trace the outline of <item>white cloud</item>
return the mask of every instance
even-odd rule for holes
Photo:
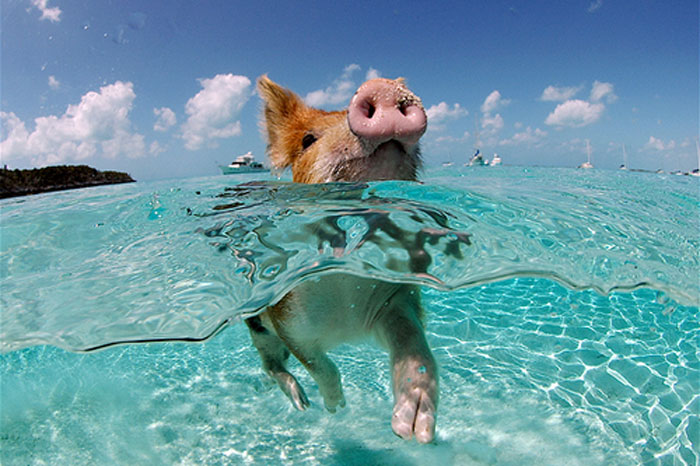
[[[593,0],[595,1],[591,2],[589,6],[587,11],[590,13],[592,13],[598,10],[602,6],[603,2],[603,0]]]
[[[484,115],[481,121],[481,126],[484,131],[484,137],[492,136],[499,132],[503,128],[504,124],[503,119],[499,113],[494,116],[488,115]]]
[[[351,64],[346,66],[341,76],[332,83],[332,85],[324,89],[314,91],[307,94],[304,99],[307,105],[318,107],[326,105],[331,105],[346,104],[355,91],[357,87],[352,78],[354,72],[360,70],[360,66],[356,64]],[[373,69],[368,70],[369,75]]]
[[[7,138],[0,143],[0,152],[4,158],[13,159],[27,157],[35,166],[89,158],[101,153],[105,157],[113,158],[122,155],[129,157],[139,157],[145,154],[145,145],[143,135],[132,133],[129,115],[135,96],[132,83],[118,81],[112,84],[101,87],[99,93],[92,91],[85,94],[78,105],[69,105],[65,113],[59,117],[54,115],[36,118],[34,131],[29,134],[24,123],[15,114],[2,112],[3,125],[6,129]]]
[[[487,97],[483,103],[481,107],[481,111],[486,114],[490,113],[499,108],[508,105],[511,101],[508,99],[503,99],[499,91],[494,89]]]
[[[593,102],[600,102],[604,97],[607,103],[611,103],[617,100],[617,96],[613,93],[613,85],[610,83],[595,81],[593,84],[590,96],[590,100]]]
[[[672,140],[665,144],[661,139],[659,139],[651,135],[648,141],[644,146],[643,149],[649,150],[662,151],[673,150],[676,146],[675,140]]]
[[[4,112],[0,111],[0,118],[2,122],[2,134],[7,136],[0,144],[0,155],[4,160],[22,157],[28,155],[27,141],[29,134],[24,123],[12,112]]]
[[[366,74],[365,81],[369,80],[374,79],[381,77],[381,73],[377,70],[371,67],[370,67]]]
[[[42,14],[39,20],[43,20],[47,19],[52,22],[60,22],[60,15],[62,12],[59,7],[48,7],[48,0],[31,0],[32,5],[38,9]]]
[[[154,156],[165,151],[165,148],[164,148],[160,145],[158,141],[153,141],[149,147],[149,153]]]
[[[488,145],[493,145],[497,143],[497,138],[496,136],[504,126],[504,120],[500,114],[492,115],[493,111],[510,103],[510,99],[504,99],[498,90],[493,90],[486,98],[480,108],[482,112],[481,125],[484,143]]]
[[[170,108],[166,107],[159,108],[153,108],[154,115],[158,118],[154,126],[153,130],[163,132],[168,130],[168,129],[176,124],[176,115]]]
[[[430,123],[433,124],[449,119],[455,119],[467,115],[468,111],[460,106],[460,104],[456,103],[451,107],[445,102],[441,102],[438,104],[432,106],[425,111],[427,115]]]
[[[537,128],[533,131],[531,127],[528,126],[525,131],[517,133],[510,139],[503,140],[498,143],[501,145],[517,145],[526,144],[530,145],[535,144],[541,141],[547,134],[547,132]]]
[[[575,95],[581,90],[581,87],[556,87],[551,85],[544,89],[544,90],[539,100],[546,101],[563,101],[571,99]]]
[[[451,143],[462,143],[468,140],[471,135],[468,131],[465,131],[461,137],[447,136],[441,136],[435,139],[435,142],[438,143],[446,142]]]
[[[603,113],[605,106],[601,103],[592,103],[585,101],[576,99],[567,101],[558,105],[553,112],[549,114],[544,124],[556,126],[581,127],[591,124],[599,120]]]
[[[56,90],[60,87],[60,82],[54,77],[56,76],[51,75],[48,79],[48,84],[51,89]]]
[[[250,88],[251,82],[247,77],[230,74],[219,74],[213,78],[200,80],[203,89],[186,103],[185,110],[188,115],[188,119],[182,126],[182,137],[185,141],[185,147],[190,150],[197,150],[205,144],[214,146],[216,138],[228,138],[241,133],[240,121],[234,121],[249,98],[251,94]]]

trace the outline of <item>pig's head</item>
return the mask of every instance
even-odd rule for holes
[[[340,181],[401,180],[415,180],[421,163],[418,143],[427,126],[427,119],[421,100],[407,88],[403,80],[373,79],[362,84],[353,97],[347,110],[328,112],[307,106],[299,96],[262,76],[258,81],[259,92],[264,102],[264,126],[268,142],[268,153],[272,164],[279,170],[291,166],[294,182],[313,183]]]

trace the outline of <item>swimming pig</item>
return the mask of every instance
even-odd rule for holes
[[[339,273],[322,275],[317,281],[304,282],[258,316],[246,320],[254,345],[259,352],[265,372],[272,377],[298,410],[303,410],[309,406],[308,398],[296,378],[287,371],[285,364],[291,352],[304,366],[317,383],[327,410],[331,412],[345,405],[339,371],[325,352],[340,344],[370,336],[389,351],[394,397],[392,428],[395,433],[406,440],[414,437],[423,444],[434,439],[436,410],[438,403],[438,368],[425,338],[419,290],[415,286],[391,283]],[[361,85],[345,111],[328,112],[309,107],[297,95],[262,76],[256,85],[264,102],[264,126],[268,142],[268,154],[273,165],[280,169],[291,166],[294,181],[302,183],[349,182],[380,180],[416,180],[420,162],[418,143],[427,126],[427,118],[420,99],[407,88],[403,80],[373,79]]]

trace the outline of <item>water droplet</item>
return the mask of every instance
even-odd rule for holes
[[[163,207],[159,207],[152,209],[149,214],[148,217],[149,220],[156,220],[162,218],[163,214],[165,210]]]

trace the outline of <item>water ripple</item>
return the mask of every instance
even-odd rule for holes
[[[680,305],[697,305],[700,294],[698,247],[698,192],[696,180],[597,171],[585,174],[572,170],[506,168],[492,171],[432,172],[424,184],[404,182],[357,184],[299,185],[275,180],[233,185],[224,177],[173,182],[144,183],[50,194],[2,202],[0,212],[0,301],[3,325],[0,331],[1,350],[10,351],[37,344],[50,344],[78,352],[124,342],[174,340],[196,341],[208,338],[227,324],[261,311],[303,280],[325,273],[342,272],[396,282],[415,283],[443,290],[455,290],[518,277],[546,278],[577,290],[591,289],[603,296],[646,288],[658,290],[664,316]],[[509,306],[527,308],[529,301],[514,297]]]

